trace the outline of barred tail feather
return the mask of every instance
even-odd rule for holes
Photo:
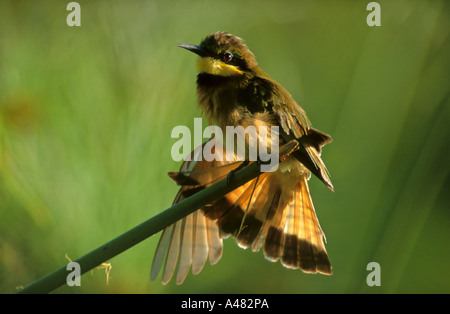
[[[251,246],[253,251],[258,251],[262,246],[266,258],[274,262],[280,259],[283,266],[295,269],[301,269],[305,272],[312,273],[332,274],[332,268],[325,248],[323,232],[319,224],[310,195],[307,183],[307,176],[288,176],[277,173],[266,173],[255,188],[256,178],[243,190],[233,192],[240,193],[240,197],[234,196],[235,202],[228,202],[229,207],[216,208],[213,210],[224,213],[217,220],[218,227],[226,234],[232,234],[240,247],[246,248]],[[251,199],[247,196],[253,192]]]
[[[283,249],[283,255],[281,261],[284,266],[291,268],[299,268],[308,273],[320,273],[330,275],[332,274],[332,268],[325,248],[323,232],[319,224],[311,199],[306,179],[304,178],[298,182],[295,191],[295,196],[291,208],[294,214],[289,215],[285,230],[285,236],[286,240]]]

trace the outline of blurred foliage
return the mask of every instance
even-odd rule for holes
[[[224,256],[216,266],[207,265],[199,276],[190,275],[182,286],[149,281],[149,269],[158,237],[153,237],[109,261],[112,266],[108,285],[104,269],[96,269],[82,276],[82,287],[61,287],[57,293],[393,293],[450,292],[450,252],[448,242],[450,235],[449,188],[450,88],[450,7],[448,1],[380,1],[382,27],[367,27],[367,1],[119,1],[81,1],[81,27],[67,27],[68,1],[45,1],[0,1],[0,292],[10,293],[66,263],[65,254],[75,259],[170,206],[177,188],[165,174],[180,167],[170,158],[172,128],[177,125],[193,126],[193,118],[201,115],[195,104],[195,57],[174,46],[178,42],[198,43],[206,35],[218,30],[225,30],[244,38],[263,69],[290,91],[304,108],[315,127],[332,135],[335,141],[325,148],[323,156],[331,173],[336,192],[331,194],[317,179],[311,179],[311,190],[321,224],[327,236],[327,247],[334,269],[334,276],[307,275],[264,260],[263,255],[239,249],[231,239],[225,240]],[[367,264],[372,261],[381,264],[381,287],[366,286]]]

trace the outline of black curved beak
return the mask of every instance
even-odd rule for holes
[[[182,44],[177,44],[176,46],[186,49],[202,57],[204,57],[208,55],[207,51],[206,51],[201,47],[197,45],[191,44],[186,44],[180,43]]]

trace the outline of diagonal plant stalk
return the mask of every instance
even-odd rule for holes
[[[234,174],[231,182],[227,183],[227,178],[224,179],[211,186],[172,206],[166,210],[142,223],[81,257],[75,260],[80,266],[80,275],[92,269],[144,240],[204,206],[223,196],[242,185],[255,178],[261,173],[260,166],[261,163],[255,162]],[[65,265],[33,282],[17,293],[21,294],[44,293],[49,293],[66,283],[68,272]],[[294,151],[297,147],[297,143],[295,140],[286,144],[280,148],[279,156],[281,157]]]

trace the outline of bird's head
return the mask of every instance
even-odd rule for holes
[[[206,73],[219,76],[232,76],[243,75],[247,72],[250,72],[258,66],[254,54],[247,48],[242,39],[238,37],[225,32],[216,32],[206,37],[199,45],[189,44],[178,44],[177,46],[184,48],[199,55],[200,57],[197,64],[199,73]]]

